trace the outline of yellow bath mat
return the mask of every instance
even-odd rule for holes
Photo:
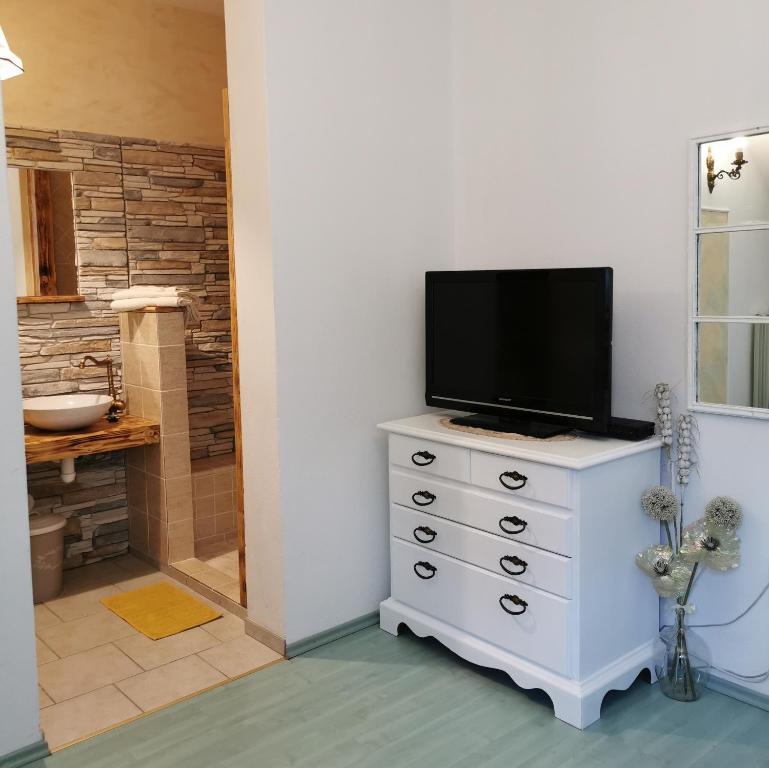
[[[157,640],[209,622],[224,615],[184,591],[166,582],[157,583],[122,594],[103,598],[100,602],[130,624],[136,629],[151,639]]]

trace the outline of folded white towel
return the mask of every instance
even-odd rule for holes
[[[113,300],[156,297],[170,297],[183,296],[192,298],[192,295],[185,289],[177,287],[172,287],[149,285],[134,285],[127,289],[123,289],[115,291],[112,296]]]
[[[150,307],[180,307],[184,309],[185,313],[185,320],[187,325],[197,323],[200,317],[195,306],[195,298],[191,296],[169,296],[147,297],[136,297],[113,300],[110,305],[112,310],[116,312],[126,312],[133,311]]]

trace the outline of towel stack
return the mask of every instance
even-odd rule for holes
[[[194,323],[199,320],[199,315],[195,306],[196,298],[191,292],[175,287],[168,287],[135,285],[128,289],[114,291],[111,310],[118,312],[127,312],[152,307],[181,307],[185,310],[186,324]]]

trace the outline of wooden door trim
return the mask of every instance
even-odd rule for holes
[[[223,107],[227,205],[228,251],[230,294],[230,310],[233,404],[235,468],[234,487],[238,548],[240,602],[242,606],[247,607],[246,563],[245,556],[246,543],[245,535],[242,441],[241,406],[240,386],[236,283],[234,252],[233,204],[232,193],[230,131],[228,89],[222,91]]]

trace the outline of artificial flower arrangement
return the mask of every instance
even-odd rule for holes
[[[698,698],[706,682],[709,669],[707,648],[693,648],[702,642],[686,630],[685,617],[693,608],[689,603],[692,589],[701,567],[723,572],[738,568],[740,560],[740,542],[735,532],[742,522],[741,506],[729,497],[717,496],[706,504],[704,517],[685,527],[683,521],[683,502],[693,462],[694,434],[697,426],[691,414],[682,414],[678,420],[676,458],[670,458],[672,475],[680,488],[680,500],[670,488],[660,485],[648,489],[641,497],[641,504],[645,513],[662,524],[667,542],[651,546],[636,556],[636,565],[649,576],[656,591],[661,597],[675,599],[676,625],[663,629],[655,656],[655,667],[663,692],[672,698],[688,701]],[[657,385],[655,391],[658,401],[658,421],[665,449],[672,455],[673,434],[670,415],[670,392],[666,385]]]

